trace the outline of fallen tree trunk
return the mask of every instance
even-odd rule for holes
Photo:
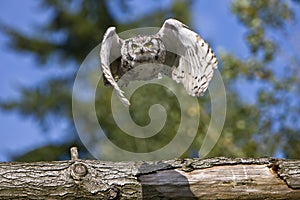
[[[7,199],[99,199],[218,199],[300,199],[300,160],[289,160],[269,158],[247,159],[214,158],[208,159],[182,159],[165,161],[149,162],[112,162],[92,160],[79,160],[74,153],[73,160],[67,161],[42,162],[30,163],[0,163],[0,199]]]

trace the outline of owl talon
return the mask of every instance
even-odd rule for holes
[[[158,79],[162,79],[163,77],[161,73],[158,73],[157,78]]]

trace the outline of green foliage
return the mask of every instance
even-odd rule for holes
[[[292,7],[285,1],[234,0],[231,4],[231,9],[241,23],[247,30],[245,41],[250,50],[251,54],[248,59],[242,59],[225,51],[220,53],[221,73],[227,89],[227,113],[226,122],[220,139],[209,156],[253,157],[258,156],[273,156],[280,151],[286,157],[300,158],[300,127],[295,123],[299,123],[300,107],[295,101],[299,100],[299,70],[295,69],[294,59],[285,59],[286,64],[291,66],[285,76],[276,76],[275,59],[281,57],[281,45],[275,38],[270,36],[269,32],[283,33],[287,22],[295,20]],[[53,58],[57,58],[57,67],[63,68],[70,61],[79,65],[90,51],[100,42],[105,31],[109,26],[115,25],[119,32],[133,28],[145,26],[160,26],[166,17],[174,17],[187,24],[191,24],[191,7],[194,1],[173,1],[168,9],[156,11],[129,22],[121,23],[117,21],[113,10],[108,5],[108,0],[71,1],[43,0],[41,4],[41,9],[50,10],[52,14],[49,22],[38,28],[37,35],[27,35],[8,26],[4,26],[4,31],[10,39],[10,47],[19,52],[29,52],[35,55],[41,66]],[[181,116],[176,99],[164,89],[154,86],[146,91],[142,89],[131,97],[135,104],[131,108],[130,113],[134,121],[140,125],[147,125],[149,121],[148,111],[153,102],[159,102],[167,108],[169,121],[158,136],[147,141],[148,146],[141,146],[145,141],[134,140],[117,128],[112,117],[109,98],[97,98],[100,96],[110,96],[112,88],[104,88],[100,83],[97,92],[96,107],[98,119],[109,138],[115,143],[130,151],[144,152],[150,149],[154,150],[169,142],[178,128],[177,123]],[[47,125],[47,118],[51,116],[59,121],[63,119],[69,122],[71,136],[76,134],[72,120],[71,95],[75,75],[67,72],[64,76],[47,79],[41,82],[38,86],[20,89],[21,97],[17,99],[1,100],[0,104],[1,108],[7,111],[17,111],[25,116],[34,118],[43,126]],[[197,137],[191,147],[183,156],[191,156],[200,146],[210,120],[210,102],[207,96],[199,99],[201,107],[201,119]],[[42,147],[21,157],[16,160],[32,160],[28,157],[36,156],[40,161],[47,155],[53,154],[52,160],[59,159],[68,151],[62,146],[51,146]],[[258,88],[255,104],[251,104],[240,98],[241,91],[236,88],[239,79],[245,79],[251,83],[258,82],[263,86]],[[131,14],[126,1],[119,0],[116,9]],[[141,98],[149,93],[154,94],[150,99]],[[192,109],[183,114],[191,115],[196,111]],[[66,141],[67,145],[74,141]],[[40,158],[36,155],[44,155]],[[161,101],[162,96],[166,97]],[[75,136],[69,139],[74,140]],[[105,112],[105,116],[100,114]],[[75,66],[74,71],[78,70]]]
[[[254,54],[261,50],[263,54],[264,61],[271,61],[275,52],[276,48],[275,42],[266,36],[266,29],[276,29],[284,27],[285,22],[293,18],[293,14],[286,1],[262,1],[256,0],[252,1],[246,0],[237,0],[232,3],[232,12],[236,14],[241,23],[248,27],[247,39],[247,43]]]
[[[110,107],[110,102],[104,102],[110,99],[105,98],[97,98],[96,111],[98,115],[99,122],[106,133],[109,139],[115,144],[125,150],[133,152],[137,152],[142,153],[150,151],[154,151],[162,147],[170,142],[176,134],[178,127],[180,123],[181,111],[179,105],[175,96],[171,94],[161,86],[156,84],[152,85],[147,84],[143,90],[143,87],[139,89],[135,92],[131,98],[132,104],[130,107],[130,113],[133,120],[137,125],[141,126],[145,126],[149,124],[151,119],[148,115],[148,111],[153,104],[159,104],[166,108],[167,120],[163,128],[159,133],[154,136],[147,139],[139,138],[135,138],[120,130],[113,117]],[[111,96],[111,88],[103,88],[103,87],[97,90],[104,96]],[[143,98],[150,96],[147,94],[156,94],[148,98]]]
[[[66,144],[62,145],[46,145],[28,152],[24,154],[21,156],[14,156],[14,161],[21,162],[28,162],[47,161],[52,161],[58,159],[68,158],[68,155],[69,151],[68,147],[71,148],[67,145]],[[65,152],[65,154],[62,154],[62,152]]]

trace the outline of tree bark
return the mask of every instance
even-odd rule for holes
[[[76,152],[70,161],[39,162],[33,163],[0,163],[0,199],[121,199],[236,199],[300,199],[300,160],[289,160],[269,158],[258,158],[236,159],[224,158],[198,159],[182,159],[165,161],[147,162],[114,162],[90,160],[84,160],[76,159]]]

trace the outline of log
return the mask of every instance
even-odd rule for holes
[[[72,160],[63,161],[26,163],[14,162],[0,163],[0,199],[121,199],[240,199],[300,199],[300,160],[293,160],[269,158],[226,158],[222,157],[206,159],[180,159],[164,161],[114,162],[95,160],[83,160],[79,159],[73,150]]]

